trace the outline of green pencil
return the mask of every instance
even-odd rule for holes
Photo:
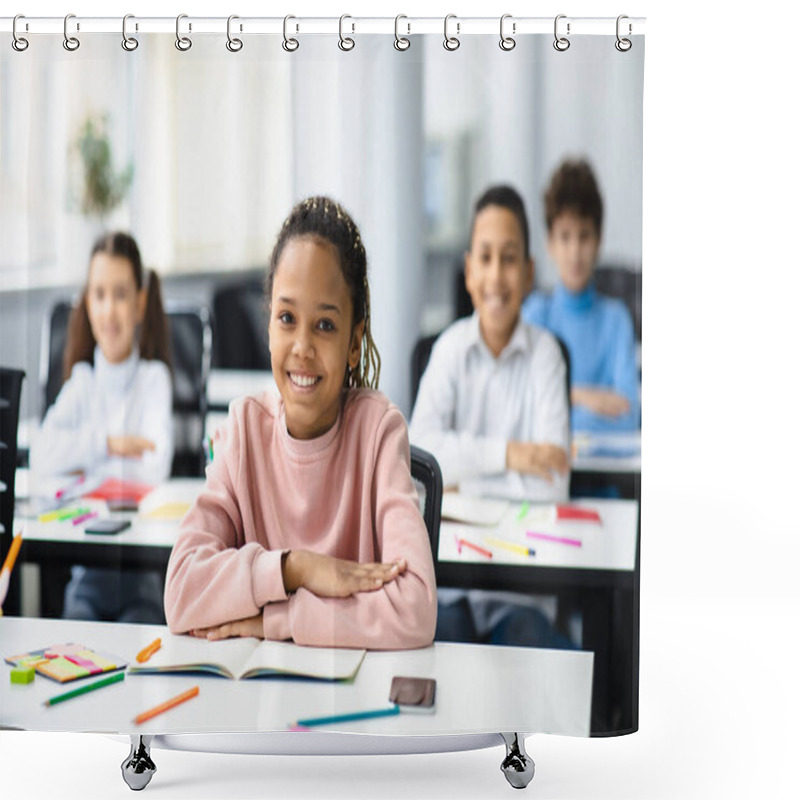
[[[123,680],[125,676],[125,672],[119,672],[90,684],[85,685],[73,690],[51,698],[44,702],[44,706],[51,706],[61,702],[97,689]]]

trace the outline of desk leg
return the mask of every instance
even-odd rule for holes
[[[516,733],[501,733],[506,747],[506,757],[501,764],[501,770],[504,774],[508,782],[513,788],[522,789],[526,787],[534,777],[535,764],[525,750],[523,735]]]
[[[131,735],[131,749],[128,756],[121,765],[122,775],[127,785],[133,790],[138,791],[144,789],[149,783],[156,771],[156,766],[150,756],[150,745],[153,735]]]

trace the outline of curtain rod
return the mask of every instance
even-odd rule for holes
[[[295,35],[340,34],[340,29],[345,35],[382,34],[408,36],[418,34],[445,34],[445,17],[385,17],[359,17],[346,15],[341,23],[338,17],[316,17],[294,16],[287,18],[288,32]],[[558,35],[616,35],[618,22],[617,18],[558,16]],[[451,15],[448,25],[448,35],[500,34],[500,17],[461,17]],[[122,33],[123,17],[83,17],[72,14],[69,19],[69,34]],[[504,35],[554,34],[556,22],[554,17],[515,17],[507,15],[504,21]],[[242,17],[233,18],[231,30],[238,34],[265,34],[282,35],[284,31],[284,17]],[[20,16],[17,22],[17,34],[64,34],[65,17]],[[202,17],[181,15],[180,25],[182,34],[227,34],[228,17]],[[173,17],[142,17],[130,16],[127,23],[127,33],[175,33],[177,19]],[[645,34],[645,17],[623,17],[619,33],[624,36]],[[14,17],[1,17],[0,32],[12,33]]]

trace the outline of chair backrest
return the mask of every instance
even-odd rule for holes
[[[411,470],[412,478],[422,486],[423,491],[420,495],[423,516],[429,536],[434,561],[436,565],[438,558],[439,530],[440,529],[443,486],[441,471],[437,461],[432,454],[418,447],[412,445],[410,449],[411,453]]]
[[[633,322],[636,339],[641,343],[642,333],[642,295],[641,272],[624,267],[610,266],[598,266],[595,271],[595,279],[597,290],[602,293],[622,300],[628,308]]]
[[[271,370],[268,340],[268,320],[264,300],[263,282],[261,278],[254,278],[218,288],[214,293],[212,302],[214,337],[213,363],[215,367],[227,369],[254,370]]]
[[[17,437],[22,380],[25,376],[24,371],[0,367],[0,565],[4,561],[12,540],[15,498],[15,480],[17,460]],[[18,591],[18,578],[14,577],[14,585],[7,596],[6,613],[18,613],[16,598]],[[19,570],[11,575],[18,576]]]
[[[43,321],[40,354],[40,370],[41,418],[43,419],[47,410],[54,402],[63,383],[63,355],[66,343],[69,318],[73,307],[69,301],[61,300],[54,304]]]
[[[173,474],[202,476],[204,462],[202,445],[207,409],[207,386],[211,363],[212,335],[209,310],[205,305],[167,302],[166,309],[169,330],[173,385],[173,410],[175,417],[175,456],[173,462]],[[63,383],[63,354],[66,341],[69,316],[73,306],[67,301],[58,301],[43,324],[40,371],[40,379],[42,396],[42,418],[55,400]]]
[[[211,364],[212,334],[209,311],[205,305],[167,302],[166,310],[168,320],[173,383],[174,438],[175,446],[172,475],[202,476],[204,468],[203,440],[207,410],[207,387]]]

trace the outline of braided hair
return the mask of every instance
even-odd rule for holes
[[[381,360],[371,332],[371,313],[369,288],[367,276],[367,258],[358,228],[346,210],[331,198],[315,195],[296,204],[283,224],[272,254],[265,282],[265,293],[267,305],[271,303],[274,279],[279,261],[286,246],[293,238],[310,237],[331,245],[335,249],[344,278],[349,290],[353,308],[352,330],[363,321],[364,329],[360,358],[355,368],[348,367],[344,379],[344,389],[364,387],[377,389],[379,380]]]

